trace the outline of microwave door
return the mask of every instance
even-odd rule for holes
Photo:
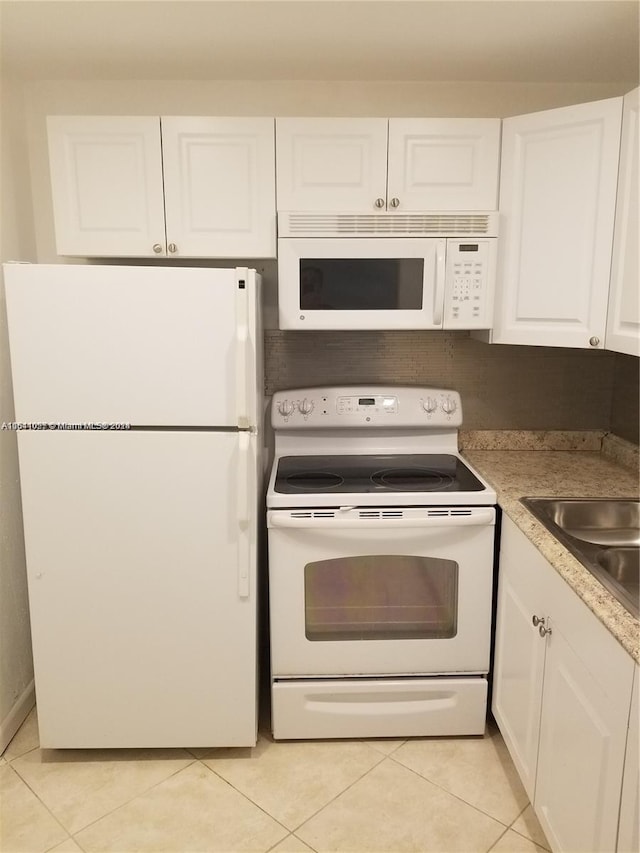
[[[279,311],[281,328],[315,329],[442,329],[445,283],[445,239],[416,238],[375,239],[371,238],[295,239],[279,239]]]

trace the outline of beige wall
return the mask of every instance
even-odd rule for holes
[[[32,665],[17,451],[15,432],[0,429],[0,623],[2,630],[0,637],[0,751],[32,701],[33,669]],[[35,260],[31,221],[30,196],[22,105],[22,92],[19,84],[4,80],[1,95],[0,134],[0,261],[12,259]],[[13,421],[14,413],[7,331],[4,285],[0,274],[0,424]]]

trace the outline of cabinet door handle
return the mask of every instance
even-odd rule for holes
[[[547,628],[540,624],[539,629],[539,633],[542,638],[543,638],[547,635],[551,635],[552,634],[552,630],[551,628]]]
[[[537,627],[545,624],[545,617],[538,617],[537,615],[533,615],[532,619],[532,623],[534,627]]]
[[[395,197],[390,200],[390,205],[392,208],[396,208],[400,206],[400,201],[397,197]]]
[[[596,336],[592,336],[589,341],[590,346],[594,347],[598,347],[600,343],[600,339]]]
[[[374,203],[375,207],[379,209],[384,208],[385,204],[385,200],[380,197],[376,199]]]
[[[154,243],[152,249],[153,247],[153,252],[157,254],[161,254],[163,252],[163,248],[161,244],[159,243]]]
[[[173,254],[177,252],[177,245],[174,243],[170,243],[168,246],[168,251]]]

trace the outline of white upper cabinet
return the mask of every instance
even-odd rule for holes
[[[60,255],[118,257],[275,257],[275,213],[274,122],[272,118],[223,118],[88,116],[54,116],[48,118],[49,146],[57,248]]]
[[[640,317],[639,290],[640,274],[638,244],[640,226],[639,217],[639,160],[640,138],[639,122],[640,102],[640,88],[624,97],[620,160],[610,292],[606,336],[606,348],[640,357]]]
[[[500,132],[500,119],[283,118],[276,120],[277,152],[277,201],[279,211],[327,211],[353,213],[424,211],[495,210],[497,198]]]
[[[368,212],[386,208],[387,120],[378,118],[277,118],[276,122],[277,182],[277,210],[290,211],[313,211]]]
[[[196,257],[275,257],[275,199],[274,122],[268,118],[212,118],[165,117],[161,118],[167,241],[169,254]]]
[[[159,117],[95,116],[50,116],[47,121],[53,202],[57,249],[60,255],[133,257],[165,253],[165,236],[160,127]]]
[[[616,197],[622,97],[505,119],[503,123],[498,277],[493,342],[573,347],[604,347]]]
[[[496,209],[497,205],[501,123],[499,119],[389,119],[389,130],[387,203],[390,208],[405,211],[435,210],[440,211],[473,210],[487,211]]]

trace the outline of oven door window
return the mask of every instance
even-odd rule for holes
[[[457,632],[458,588],[458,563],[452,560],[404,555],[365,555],[312,562],[305,565],[305,634],[309,641],[439,639],[453,638]]]
[[[318,258],[300,260],[300,310],[421,310],[423,305],[424,258],[342,258],[334,259]]]

